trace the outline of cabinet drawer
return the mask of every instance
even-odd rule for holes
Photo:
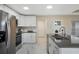
[[[22,35],[22,42],[25,43],[35,43],[36,41],[36,33],[25,33],[23,34]]]

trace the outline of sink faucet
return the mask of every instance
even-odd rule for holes
[[[61,26],[59,30],[60,33],[62,30],[62,34],[64,37],[66,33],[65,28],[64,26]]]

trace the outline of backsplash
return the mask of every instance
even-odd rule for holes
[[[54,26],[55,22],[54,24],[54,21],[61,21],[63,26],[64,26],[67,34],[71,35],[72,33],[71,34],[72,30],[72,21],[77,20],[79,20],[79,16],[75,15],[55,15],[53,16],[37,16],[37,20],[45,20],[46,22],[45,21],[46,25],[45,23],[46,28],[45,29],[45,33],[50,34],[54,33],[54,30],[60,28],[60,26]]]

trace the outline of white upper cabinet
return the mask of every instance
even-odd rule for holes
[[[36,16],[20,16],[20,19],[18,21],[18,26],[36,26]]]

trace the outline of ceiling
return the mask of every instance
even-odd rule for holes
[[[50,4],[54,7],[52,9],[48,9],[45,7],[49,4],[7,4],[7,6],[11,8],[20,14],[25,15],[79,15],[79,12],[73,13],[75,10],[79,10],[79,4]],[[26,6],[30,7],[29,8],[29,10],[25,10],[22,8]]]

